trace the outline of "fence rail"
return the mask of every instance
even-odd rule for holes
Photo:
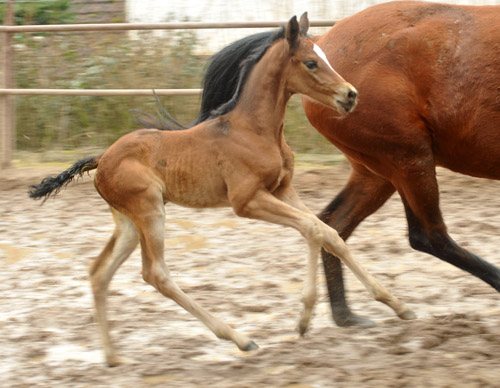
[[[199,95],[202,91],[202,89],[154,89],[154,94],[152,89],[23,89],[5,88],[0,90],[0,95],[49,95],[54,96],[54,95],[77,96],[151,96],[155,94],[160,95],[178,96]]]
[[[94,31],[119,31],[142,30],[162,30],[185,29],[224,29],[247,28],[270,28],[279,27],[286,24],[288,20],[276,21],[236,22],[185,22],[163,23],[119,23],[85,24],[40,25],[12,26],[0,26],[0,32],[16,33],[27,32],[31,33],[38,32],[66,32],[85,31],[89,32]],[[310,26],[315,27],[328,27],[333,25],[338,20],[317,20],[315,21],[310,21]]]
[[[288,22],[279,20],[259,22],[224,22],[216,23],[194,22],[159,23],[126,23],[47,25],[40,25],[18,26],[13,25],[13,0],[8,0],[6,8],[6,25],[0,27],[0,39],[2,43],[0,49],[0,169],[10,166],[15,143],[15,108],[13,98],[17,95],[53,95],[80,96],[144,96],[153,95],[153,91],[146,89],[19,89],[14,87],[12,69],[11,35],[15,33],[60,32],[122,31],[141,30],[206,29],[264,28],[274,28],[284,25]],[[201,89],[154,89],[157,95],[197,95],[201,93]],[[337,20],[316,20],[309,23],[313,27],[331,27]]]

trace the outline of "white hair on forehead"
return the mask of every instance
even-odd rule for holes
[[[334,70],[332,66],[329,62],[326,56],[326,55],[322,49],[316,44],[314,44],[314,48],[313,48],[317,55],[323,60],[324,60],[331,69]]]

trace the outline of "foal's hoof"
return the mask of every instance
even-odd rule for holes
[[[111,356],[106,357],[106,363],[108,367],[116,367],[125,363],[123,358],[115,355]]]
[[[106,356],[106,363],[108,367],[117,367],[117,366],[134,364],[135,360],[114,354],[111,354],[113,355]]]
[[[402,313],[398,314],[398,317],[403,320],[413,320],[417,318],[416,314],[414,312],[410,310],[407,310]]]
[[[308,323],[309,322],[305,323],[301,321],[300,321],[298,325],[297,326],[297,330],[300,336],[300,337],[304,337],[306,332],[307,332],[308,328]]]
[[[334,318],[335,323],[340,327],[349,327],[354,326],[362,328],[372,328],[377,326],[375,322],[367,318],[362,317],[358,315],[350,313],[350,314],[341,318]]]
[[[250,341],[245,347],[241,349],[242,351],[247,352],[259,349],[259,347],[254,341]]]

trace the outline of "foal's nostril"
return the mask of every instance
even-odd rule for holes
[[[355,101],[357,97],[357,92],[353,90],[350,90],[347,95],[348,101],[352,103],[355,102]]]

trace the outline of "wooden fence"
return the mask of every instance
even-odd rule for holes
[[[15,88],[12,70],[12,62],[11,35],[15,33],[58,32],[76,32],[143,30],[203,29],[248,28],[275,28],[283,25],[288,21],[241,22],[204,23],[202,22],[150,23],[77,24],[59,25],[35,25],[13,26],[13,0],[7,0],[5,14],[5,25],[0,27],[0,40],[2,44],[0,51],[0,169],[10,167],[15,143],[15,112],[14,95],[45,95],[90,96],[125,96],[152,95],[152,90],[142,89],[19,89]],[[201,93],[201,89],[154,89],[158,95],[195,95]],[[331,26],[337,21],[333,20],[319,20],[309,22],[312,27],[326,27]]]

